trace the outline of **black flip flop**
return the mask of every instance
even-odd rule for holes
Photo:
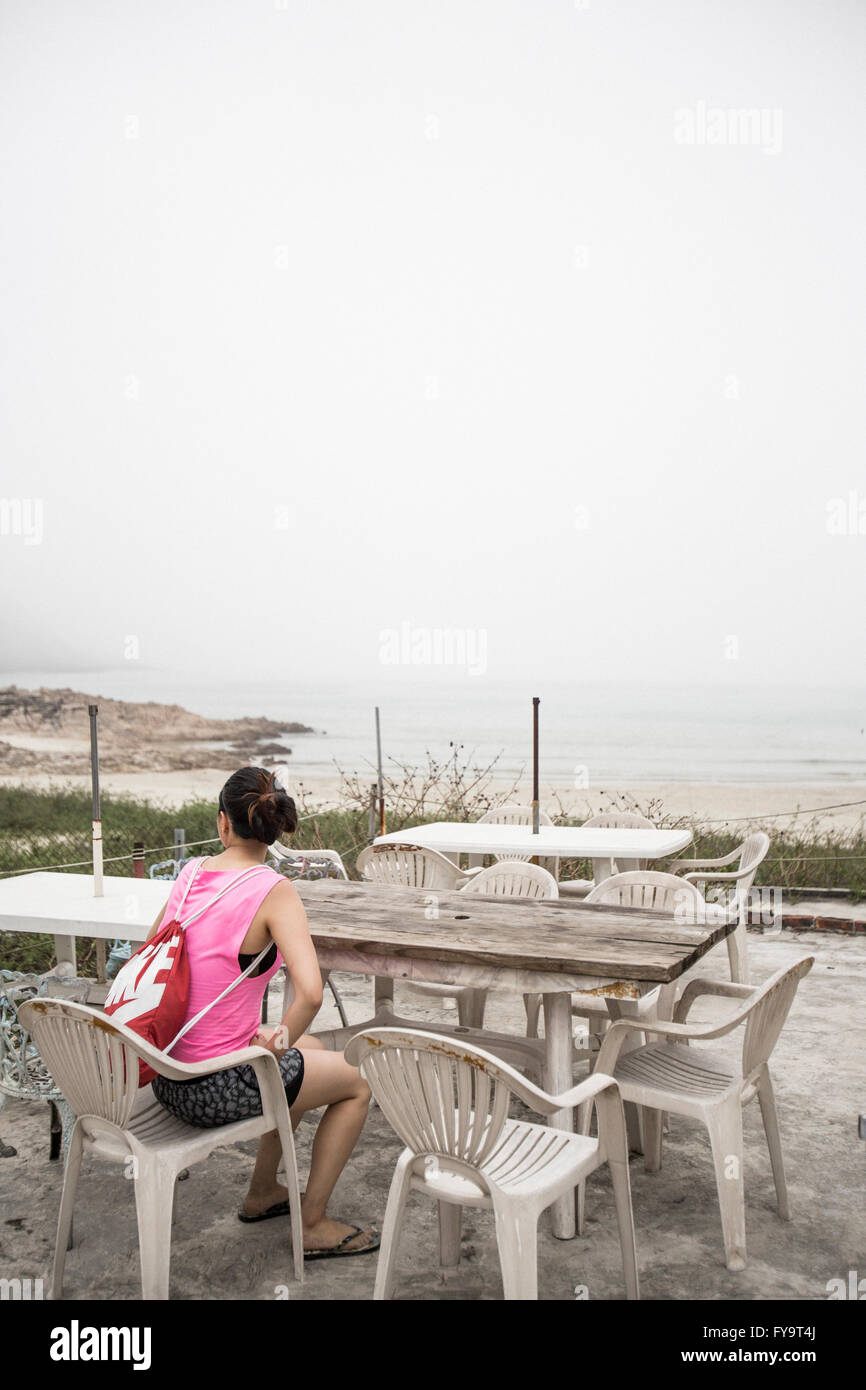
[[[304,1250],[304,1260],[310,1260],[345,1257],[370,1253],[378,1249],[380,1245],[380,1237],[375,1231],[371,1231],[371,1243],[360,1248],[350,1249],[343,1248],[347,1243],[363,1233],[363,1228],[354,1225],[351,1232],[334,1246],[317,1250]]]
[[[291,1209],[290,1204],[287,1200],[276,1204],[267,1209],[258,1215],[253,1216],[245,1214],[242,1209],[238,1213],[238,1219],[243,1222],[249,1224],[263,1221],[277,1217],[290,1214]]]

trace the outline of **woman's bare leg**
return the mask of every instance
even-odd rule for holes
[[[370,1097],[369,1088],[358,1070],[347,1063],[341,1053],[330,1051],[306,1036],[299,1040],[305,1063],[304,1079],[298,1096],[290,1111],[294,1128],[305,1112],[326,1105],[327,1109],[318,1127],[314,1141],[306,1190],[302,1200],[302,1213],[305,1249],[332,1247],[351,1233],[351,1227],[327,1218],[326,1207],[334,1187],[353,1149],[365,1121]],[[278,1134],[274,1131],[262,1137],[244,1209],[248,1215],[255,1215],[286,1199],[288,1190],[275,1181],[281,1155]],[[355,1238],[359,1245],[367,1243],[367,1232]],[[346,1249],[351,1249],[355,1241],[349,1240]],[[318,1044],[308,1049],[308,1042]]]
[[[327,1217],[326,1208],[334,1187],[353,1149],[365,1122],[370,1098],[370,1089],[358,1070],[347,1063],[342,1054],[325,1050],[305,1054],[305,1075],[299,1095],[291,1110],[293,1122],[297,1123],[306,1111],[326,1105],[327,1109],[318,1126],[313,1144],[310,1168],[302,1204],[305,1249],[313,1249],[332,1246],[351,1234],[351,1227]],[[347,1243],[347,1248],[367,1243],[367,1231]]]

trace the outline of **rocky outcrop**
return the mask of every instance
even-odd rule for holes
[[[308,725],[265,718],[213,719],[195,714],[180,706],[120,701],[66,689],[25,690],[13,686],[0,689],[0,773],[18,770],[66,773],[89,771],[89,704],[98,705],[100,767],[107,771],[173,771],[219,766],[236,762],[241,752],[247,760],[290,756],[291,750],[283,741],[287,735],[314,732]]]

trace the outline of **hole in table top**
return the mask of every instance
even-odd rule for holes
[[[469,914],[455,914],[454,920],[469,920]]]

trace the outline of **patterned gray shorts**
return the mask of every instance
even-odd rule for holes
[[[163,1107],[184,1123],[201,1128],[213,1128],[262,1114],[262,1103],[257,1080],[252,1065],[246,1064],[187,1081],[174,1081],[158,1075],[153,1082],[153,1092]],[[293,1047],[277,1059],[289,1107],[293,1104],[300,1090],[304,1073],[303,1054]]]

